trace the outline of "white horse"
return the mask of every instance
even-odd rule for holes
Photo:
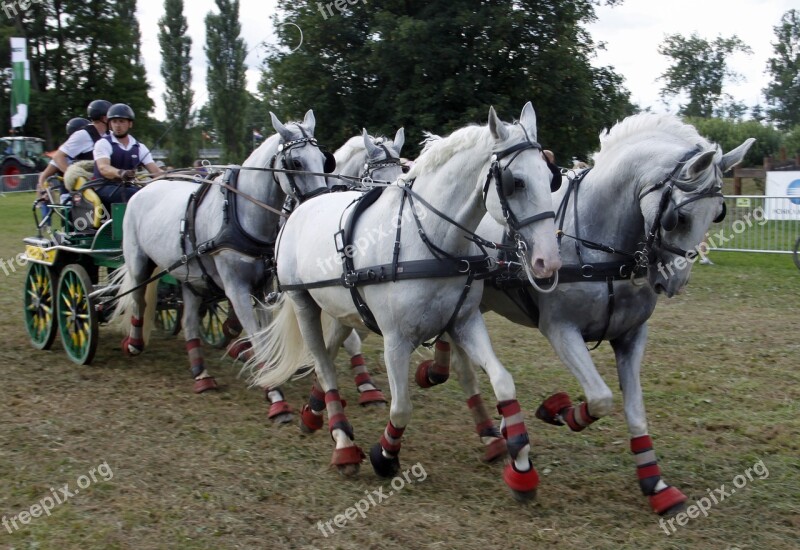
[[[247,334],[255,334],[259,327],[250,296],[263,296],[270,285],[272,256],[281,216],[280,209],[288,195],[299,201],[328,191],[324,172],[333,170],[333,156],[322,152],[314,139],[315,117],[310,109],[301,123],[282,124],[271,112],[273,126],[277,133],[264,141],[248,158],[241,169],[230,169],[207,189],[202,200],[193,198],[200,187],[196,182],[169,178],[152,182],[132,197],[127,207],[123,225],[123,245],[125,264],[114,277],[121,282],[120,294],[124,294],[148,279],[156,266],[163,268],[174,267],[171,274],[183,284],[184,317],[183,324],[195,393],[217,388],[215,380],[205,368],[199,334],[199,311],[205,295],[216,287],[223,288]],[[115,315],[125,322],[130,321],[128,335],[121,344],[127,355],[137,355],[143,351],[155,309],[155,295],[146,300],[143,287],[120,298]],[[269,388],[266,395],[271,402],[269,417],[283,421],[290,419],[290,410],[279,389]],[[191,199],[196,205],[196,214],[192,215],[188,206]],[[194,255],[199,248],[204,253]],[[236,356],[241,348],[230,354]]]
[[[721,190],[723,174],[741,161],[755,139],[751,138],[727,154],[698,134],[695,128],[672,116],[643,113],[628,118],[600,136],[601,146],[593,168],[577,177],[552,197],[560,206],[556,222],[562,230],[560,283],[554,293],[539,294],[525,281],[511,274],[486,284],[481,308],[494,311],[518,324],[539,328],[582,387],[587,402],[573,405],[566,393],[558,393],[545,400],[536,415],[544,421],[579,431],[612,410],[612,393],[598,372],[584,342],[608,339],[615,353],[626,418],[641,488],[656,514],[670,514],[680,509],[687,496],[663,481],[647,426],[640,379],[641,363],[647,340],[647,321],[655,309],[659,292],[673,297],[687,284],[693,262],[702,253],[701,244],[712,222],[721,220],[725,213]],[[467,354],[454,345],[461,386],[471,401],[480,401],[477,382]],[[502,239],[503,228],[486,216],[478,229],[490,239]],[[446,378],[449,357],[440,353],[435,360],[438,373]],[[494,428],[487,413],[475,417],[479,429]]]
[[[343,411],[330,352],[337,349],[352,327],[363,327],[362,321],[382,330],[392,400],[389,421],[381,439],[369,452],[373,467],[380,476],[393,476],[399,469],[400,440],[412,413],[408,382],[409,356],[424,341],[446,333],[487,371],[508,426],[509,448],[513,461],[504,472],[504,481],[521,497],[533,496],[539,479],[529,459],[530,446],[512,378],[495,357],[479,308],[483,285],[479,278],[491,267],[471,239],[485,211],[515,234],[519,258],[536,276],[547,277],[559,268],[550,196],[551,173],[536,142],[536,116],[529,102],[516,125],[505,125],[490,108],[488,127],[468,126],[437,143],[417,161],[405,178],[385,188],[381,194],[342,193],[303,203],[285,223],[276,251],[279,283],[284,292],[273,322],[254,338],[257,355],[250,363],[253,384],[275,386],[287,379],[312,355],[325,398],[331,434],[336,443],[332,461],[343,474],[355,474],[364,455],[353,441],[353,430]],[[321,310],[335,319],[327,348],[320,321]],[[326,269],[332,257],[336,268]],[[361,211],[356,222],[349,215]]]
[[[362,182],[393,182],[403,174],[403,167],[400,161],[400,154],[404,141],[404,129],[400,127],[393,140],[382,137],[371,137],[364,128],[362,136],[354,136],[335,152],[336,166],[335,174],[347,177],[342,182],[331,176],[329,183],[333,186],[354,184],[358,187]],[[343,345],[349,356],[352,370],[359,393],[359,404],[363,406],[368,405],[381,405],[387,401],[383,393],[375,384],[368,371],[362,354],[361,337],[356,330],[352,330]],[[300,425],[305,431],[309,432],[321,429],[323,424],[322,413],[325,407],[324,394],[319,384],[315,379],[308,404],[303,407],[301,418],[304,422]]]

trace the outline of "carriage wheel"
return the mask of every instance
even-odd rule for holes
[[[57,301],[57,310],[58,324],[62,342],[65,350],[70,359],[77,364],[85,365],[91,363],[97,347],[99,333],[98,328],[98,316],[88,296],[93,287],[91,280],[86,270],[80,264],[71,264],[63,270],[58,284]]]
[[[50,349],[56,335],[55,311],[53,298],[55,283],[52,269],[48,266],[31,262],[25,280],[24,305],[24,313],[26,328],[32,344],[36,349],[43,350]]]
[[[181,322],[183,311],[183,304],[178,304],[174,306],[169,306],[158,310],[155,321],[155,324],[157,328],[172,336],[177,335],[181,330],[182,326]]]
[[[228,316],[230,307],[228,301],[222,300],[210,303],[204,305],[201,311],[200,328],[200,336],[205,343],[216,348],[223,348],[230,342],[230,338],[225,334],[223,325]]]

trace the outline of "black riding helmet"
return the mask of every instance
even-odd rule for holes
[[[76,117],[69,120],[66,124],[66,133],[68,137],[72,135],[75,132],[84,128],[90,124],[90,121],[85,118],[80,117]]]
[[[99,99],[93,101],[88,105],[87,110],[87,114],[89,119],[93,121],[96,120],[100,120],[104,116],[106,116],[107,112],[112,104],[108,101]]]
[[[113,105],[108,109],[107,116],[109,121],[113,119],[127,119],[131,121],[135,120],[135,116],[134,112],[131,107],[126,104],[119,103]]]

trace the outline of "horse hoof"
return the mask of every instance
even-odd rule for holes
[[[688,497],[675,487],[670,486],[661,491],[648,497],[653,511],[659,515],[669,517],[678,513],[685,509],[685,503]]]
[[[194,381],[193,389],[194,393],[199,394],[209,390],[214,390],[218,389],[218,385],[213,377],[209,377],[200,379]]]
[[[535,414],[536,417],[547,423],[558,426],[563,426],[564,424],[557,416],[564,410],[573,405],[567,393],[561,392],[549,397],[540,405]]]
[[[395,456],[391,458],[387,458],[384,456],[382,447],[379,443],[375,443],[370,450],[370,461],[376,474],[381,477],[387,478],[394,477],[400,469],[399,457]]]
[[[127,335],[121,342],[121,346],[124,356],[136,356],[140,354],[144,351],[144,344],[143,340],[139,339],[134,339]]]
[[[377,389],[367,390],[359,394],[359,405],[364,406],[371,406],[383,408],[387,401],[382,391]]]
[[[529,502],[536,498],[536,492],[539,482],[539,476],[535,469],[529,461],[530,469],[524,472],[518,471],[512,462],[506,465],[503,474],[503,478],[505,482],[511,490],[512,495],[518,502]]]
[[[293,413],[285,413],[283,414],[279,414],[275,416],[270,418],[273,423],[280,426],[285,425],[292,423],[293,419]]]
[[[334,465],[342,476],[351,477],[357,475],[360,469],[360,464],[363,460],[365,456],[360,447],[354,445],[339,449],[335,449],[332,456],[331,465]]]
[[[360,468],[360,464],[348,464],[344,465],[337,465],[337,470],[341,476],[351,478],[349,477],[354,477],[359,474]]]
[[[495,438],[486,448],[481,461],[487,464],[495,463],[498,459],[504,458],[508,453],[506,440],[502,438]]]
[[[307,434],[313,433],[319,430],[323,427],[323,418],[322,414],[315,414],[307,403],[301,410],[301,420],[300,427],[303,432]]]

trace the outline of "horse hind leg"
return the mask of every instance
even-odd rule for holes
[[[147,337],[155,315],[156,289],[157,283],[153,282],[145,287],[137,288],[121,299],[118,305],[118,313],[114,315],[125,316],[130,315],[128,333],[121,342],[121,349],[126,356],[135,356],[141,354],[144,350]],[[122,293],[127,292],[149,278],[155,267],[148,257],[142,254],[138,254],[127,262],[122,273],[124,277],[121,288]],[[147,323],[148,317],[152,317]]]
[[[613,403],[613,395],[598,372],[586,347],[581,332],[572,327],[549,327],[545,334],[562,361],[577,379],[586,395],[586,401],[574,405],[566,392],[559,392],[547,398],[537,410],[536,415],[540,420],[557,426],[566,425],[573,431],[579,432],[600,418],[610,413]]]
[[[429,388],[433,386],[443,384],[448,380],[450,372],[450,344],[444,340],[437,340],[435,344],[434,359],[425,361],[418,365],[415,375],[415,380],[418,386],[425,388]]]
[[[474,420],[476,432],[485,449],[484,454],[481,460],[486,463],[492,463],[508,455],[508,450],[505,438],[501,434],[490,415],[480,393],[474,365],[459,346],[454,345],[451,347],[454,358],[453,364],[458,376],[457,377],[464,393],[467,397],[467,405]]]
[[[186,285],[182,285],[182,292],[184,304],[183,324],[187,353],[189,358],[191,375],[194,380],[193,391],[198,394],[210,390],[219,389],[214,377],[209,374],[205,366],[200,335],[200,321],[199,314],[202,298]]]
[[[356,330],[352,330],[343,343],[345,349],[350,357],[351,370],[359,393],[359,405],[364,406],[369,406],[384,407],[387,401],[386,397],[374,382],[367,368],[361,349],[361,339]]]
[[[681,491],[663,481],[651,438],[648,434],[646,416],[640,380],[641,361],[644,353],[647,337],[646,323],[617,339],[610,341],[615,353],[620,384],[623,394],[626,420],[631,438],[631,449],[635,459],[640,488],[649,501],[654,512],[660,515],[674,515],[684,509],[687,498]]]

